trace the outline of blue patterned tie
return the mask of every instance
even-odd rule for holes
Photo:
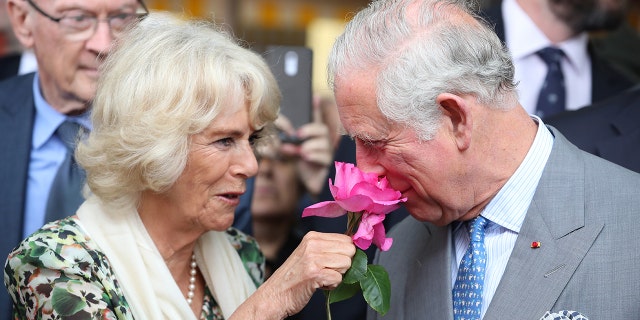
[[[543,119],[557,113],[565,110],[566,100],[566,92],[564,78],[561,66],[561,62],[564,56],[564,53],[561,49],[553,47],[547,47],[535,53],[547,64],[548,71],[546,76],[537,101],[536,115]]]
[[[489,221],[484,218],[479,216],[469,222],[470,228],[470,242],[468,248],[461,261],[452,294],[453,299],[454,320],[481,319],[482,301],[482,297],[487,257],[484,241],[484,230]]]

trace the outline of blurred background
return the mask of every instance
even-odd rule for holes
[[[212,0],[208,1],[196,0],[150,0],[146,2],[151,9],[181,12],[194,17],[213,19],[230,27],[235,36],[245,41],[248,46],[258,52],[263,52],[267,45],[281,45],[304,46],[310,47],[313,51],[313,89],[315,93],[327,94],[325,65],[327,56],[335,38],[340,34],[345,23],[350,15],[369,3],[369,0]]]
[[[245,41],[247,46],[262,54],[267,45],[301,45],[310,47],[314,51],[313,90],[318,93],[326,93],[326,56],[336,36],[340,33],[345,22],[349,15],[368,4],[369,0],[207,0],[145,0],[150,10],[163,10],[181,13],[191,17],[211,19],[228,26],[237,37]],[[13,34],[6,13],[6,0],[0,0],[0,56],[23,51]]]
[[[313,72],[313,92],[321,94],[329,94],[326,84],[326,58],[336,36],[342,31],[342,27],[352,14],[371,1],[365,0],[201,0],[145,0],[146,5],[153,10],[164,10],[182,13],[192,17],[211,19],[229,26],[236,36],[245,41],[247,46],[262,54],[267,45],[302,45],[310,47],[314,51]],[[22,50],[13,36],[5,11],[6,0],[0,0],[0,56],[18,52]],[[638,0],[632,0],[628,16],[629,23],[636,31],[640,31],[640,5]],[[496,0],[479,0],[480,7],[490,5]]]

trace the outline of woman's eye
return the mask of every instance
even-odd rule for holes
[[[231,138],[223,138],[218,140],[217,139],[214,143],[225,147],[229,147],[232,146],[233,142],[233,139]]]
[[[258,132],[257,132],[253,134],[249,137],[249,143],[252,147],[259,143],[262,137],[262,134]]]

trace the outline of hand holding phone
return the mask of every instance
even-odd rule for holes
[[[280,112],[288,118],[295,128],[299,128],[303,125],[312,121],[312,52],[310,48],[299,46],[268,46],[264,56],[276,79],[282,93],[281,107]]]

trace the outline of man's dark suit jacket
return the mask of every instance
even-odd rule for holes
[[[640,173],[640,85],[611,98],[581,109],[562,113],[549,118],[545,122],[555,127],[564,134],[566,138],[583,150]]]
[[[634,85],[633,81],[623,75],[613,68],[611,64],[598,55],[594,49],[592,44],[589,42],[588,51],[592,67],[592,96],[590,101],[597,102],[620,93]],[[481,13],[482,17],[492,26],[494,26],[494,30],[500,39],[505,43],[505,28],[501,3],[489,8]]]
[[[18,74],[19,69],[21,60],[21,53],[16,53],[0,57],[0,81],[14,76]]]
[[[7,256],[11,250],[15,246],[22,240],[23,216],[25,205],[27,179],[35,111],[35,106],[32,91],[34,73],[15,77],[0,82],[0,233],[0,259],[3,267]],[[0,293],[0,319],[9,319],[10,315],[11,305],[7,291],[3,289]]]

